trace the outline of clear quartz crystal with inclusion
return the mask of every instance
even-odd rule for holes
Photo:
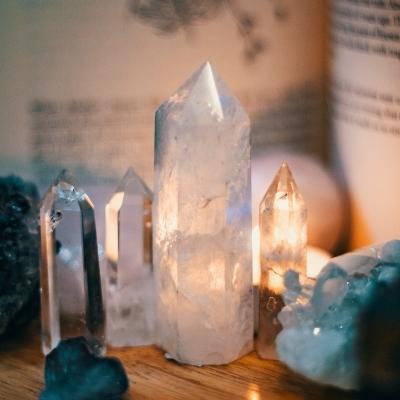
[[[146,185],[133,169],[129,168],[106,207],[106,254],[108,267],[107,286],[107,309],[106,332],[107,342],[113,346],[130,346],[147,345],[153,343],[154,318],[155,314],[155,292],[152,265],[152,227],[151,216],[152,194]]]
[[[156,114],[154,215],[154,263],[158,296],[157,332],[159,345],[167,351],[169,356],[181,362],[197,365],[208,364],[225,364],[252,350],[253,334],[253,315],[251,241],[250,126],[248,117],[236,99],[232,96],[208,63],[200,68],[173,96],[161,105]]]
[[[85,336],[96,354],[104,354],[104,316],[97,244],[94,209],[93,205],[87,194],[78,187],[68,172],[64,170],[49,189],[42,200],[40,212],[41,267],[40,274],[42,342],[42,348],[45,355],[58,345],[60,340],[70,337]]]
[[[267,191],[260,205],[260,254],[261,272],[259,292],[259,324],[257,344],[257,350],[260,357],[273,359],[277,358],[275,347],[275,339],[282,328],[277,316],[284,304],[283,297],[285,285],[289,282],[295,293],[297,287],[300,288],[300,282],[303,282],[306,276],[307,221],[307,211],[302,197],[298,189],[288,165],[284,162]]]

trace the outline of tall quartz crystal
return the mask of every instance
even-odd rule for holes
[[[92,202],[86,193],[78,187],[68,172],[63,171],[59,176],[43,198],[40,210],[41,270],[40,274],[41,292],[42,350],[46,354],[56,347],[59,341],[65,338],[77,336],[85,336],[96,354],[104,353],[104,317],[98,255],[94,210]]]
[[[159,298],[158,302],[157,329],[159,345],[167,351],[169,356],[181,362],[195,365],[227,363],[252,350],[253,326],[252,265],[251,260],[251,213],[249,119],[237,100],[230,94],[208,62],[200,68],[176,93],[160,106],[156,114],[154,220],[154,262]]]
[[[147,345],[153,343],[154,318],[155,314],[155,296],[154,279],[152,265],[152,235],[151,216],[152,194],[146,185],[131,167],[129,168],[106,207],[106,254],[108,267],[107,288],[107,313],[106,332],[107,342],[114,346],[130,346]]]
[[[275,340],[282,327],[277,317],[283,306],[283,293],[286,284],[292,287],[292,295],[296,297],[296,292],[301,289],[300,282],[304,281],[306,273],[307,225],[307,211],[302,196],[298,189],[288,165],[284,162],[266,193],[260,205],[260,257],[261,271],[259,291],[259,322],[257,346],[258,354],[264,358],[277,358]]]

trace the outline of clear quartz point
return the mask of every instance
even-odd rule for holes
[[[300,283],[304,282],[306,274],[307,226],[307,212],[305,204],[288,166],[284,161],[278,172],[260,204],[260,257],[261,271],[259,291],[259,324],[257,346],[258,353],[262,358],[277,359],[275,348],[275,339],[282,328],[277,316],[284,304],[283,297],[285,286],[291,286],[293,297],[297,295],[296,290],[300,288]]]
[[[181,362],[197,365],[208,364],[225,364],[252,350],[253,326],[252,268],[251,251],[250,128],[248,116],[207,62],[172,96],[160,106],[156,114],[154,216],[154,264],[158,294],[157,321],[157,342],[171,357]]]
[[[155,309],[155,296],[154,279],[152,267],[152,221],[151,216],[152,194],[146,185],[133,169],[129,168],[106,207],[106,255],[108,267],[107,288],[107,304],[106,337],[109,344],[116,347],[121,346],[135,346],[153,344],[153,336]]]
[[[96,354],[104,354],[104,315],[99,264],[94,209],[93,204],[87,194],[78,187],[68,172],[64,170],[48,190],[42,201],[40,212],[41,266],[40,274],[41,288],[41,304],[42,348],[45,355],[58,345],[60,340],[70,337],[85,336]]]

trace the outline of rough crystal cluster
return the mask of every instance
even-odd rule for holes
[[[99,357],[95,355],[90,351],[90,346],[84,337],[77,337],[61,341],[56,348],[51,351],[46,357],[45,370],[45,389],[40,396],[40,400],[119,400],[123,394],[128,390],[129,382],[124,367],[118,359],[110,357]]]
[[[277,317],[284,304],[283,299],[285,280],[306,276],[307,222],[307,211],[302,196],[298,189],[288,165],[284,162],[262,200],[260,206],[260,265],[261,269],[259,291],[259,321],[257,345],[257,351],[261,358],[277,358],[275,346],[276,337],[282,327]]]
[[[370,307],[377,299],[375,293],[400,278],[400,240],[393,240],[383,245],[370,247],[334,258],[326,265],[317,278],[315,285],[304,285],[300,287],[297,279],[288,279],[286,283],[286,305],[278,316],[284,328],[277,338],[277,348],[280,359],[293,369],[313,380],[347,389],[357,389],[360,369],[360,353],[369,352],[370,348],[360,348],[360,318],[366,308]],[[388,333],[383,331],[374,340],[379,341]]]
[[[36,186],[32,182],[27,182],[16,176],[0,177],[0,335],[12,333],[15,328],[28,321],[38,313],[39,298],[38,294],[39,278],[39,246],[37,222],[37,216],[39,197]]]
[[[40,276],[41,298],[42,346],[45,355],[56,346],[61,339],[70,337],[81,336],[86,337],[96,353],[102,353],[104,349],[104,319],[96,231],[93,205],[87,194],[77,186],[73,178],[64,170],[59,176],[43,198],[40,211],[41,271]]]
[[[106,207],[106,254],[108,266],[107,287],[107,313],[106,334],[107,342],[114,346],[131,346],[146,345],[154,343],[153,338],[155,311],[155,297],[154,279],[152,267],[152,227],[151,216],[152,194],[146,185],[131,167],[125,175]]]
[[[196,365],[228,363],[251,350],[253,334],[253,312],[251,246],[251,207],[249,121],[248,117],[238,102],[229,92],[208,63],[200,68],[173,96],[161,105],[156,114],[154,216],[154,263],[158,296],[158,342],[175,360]]]
[[[359,381],[361,394],[361,399],[387,399],[398,400],[400,391],[400,277],[391,283],[380,285],[374,294],[374,298],[369,303],[361,315],[359,348],[360,364],[360,377]]]

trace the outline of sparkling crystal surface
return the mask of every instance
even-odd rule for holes
[[[386,377],[398,366],[398,357],[395,350],[398,343],[387,338],[397,338],[400,313],[392,310],[388,314],[379,301],[376,293],[391,293],[390,285],[400,280],[400,240],[392,240],[382,245],[369,247],[331,259],[316,278],[315,284],[303,284],[297,298],[285,298],[285,305],[278,317],[283,327],[277,338],[277,349],[280,359],[297,372],[312,380],[346,389],[357,389],[359,384],[360,362],[360,355],[373,354],[377,355],[376,363],[381,365],[374,373],[374,378],[384,386]],[[380,333],[368,344],[368,348],[361,347],[360,337],[365,335],[365,320],[369,327]],[[369,320],[365,310],[372,307],[379,314],[380,308],[381,322],[390,317],[386,326],[377,324],[377,320]],[[387,366],[387,375],[383,374],[382,364]],[[364,320],[364,326],[359,323],[362,315]],[[285,291],[291,291],[291,287],[285,287]]]
[[[259,324],[257,346],[258,354],[264,358],[277,358],[275,347],[275,340],[277,335],[282,328],[277,316],[283,305],[283,295],[285,283],[289,284],[292,289],[291,294],[295,296],[300,287],[300,280],[303,280],[306,274],[307,219],[307,211],[303,200],[287,164],[283,163],[272,183],[268,189],[260,205],[260,261],[261,269],[259,294]]]
[[[96,354],[102,353],[104,349],[104,318],[97,244],[94,210],[92,202],[85,192],[78,187],[68,172],[63,171],[59,176],[43,198],[40,210],[41,270],[40,276],[41,290],[42,349],[45,354],[55,348],[61,339],[78,336],[85,336]]]
[[[108,266],[107,291],[107,315],[106,332],[107,342],[114,346],[128,346],[147,345],[153,343],[154,320],[155,314],[155,295],[154,278],[152,266],[152,228],[151,215],[152,193],[138,175],[130,167],[106,207],[106,254]]]
[[[249,119],[237,100],[232,96],[208,63],[200,68],[171,98],[161,105],[156,114],[154,225],[154,262],[158,295],[157,335],[159,345],[167,351],[169,356],[181,362],[198,365],[227,363],[252,350],[253,325],[252,269],[251,260],[251,209]]]

